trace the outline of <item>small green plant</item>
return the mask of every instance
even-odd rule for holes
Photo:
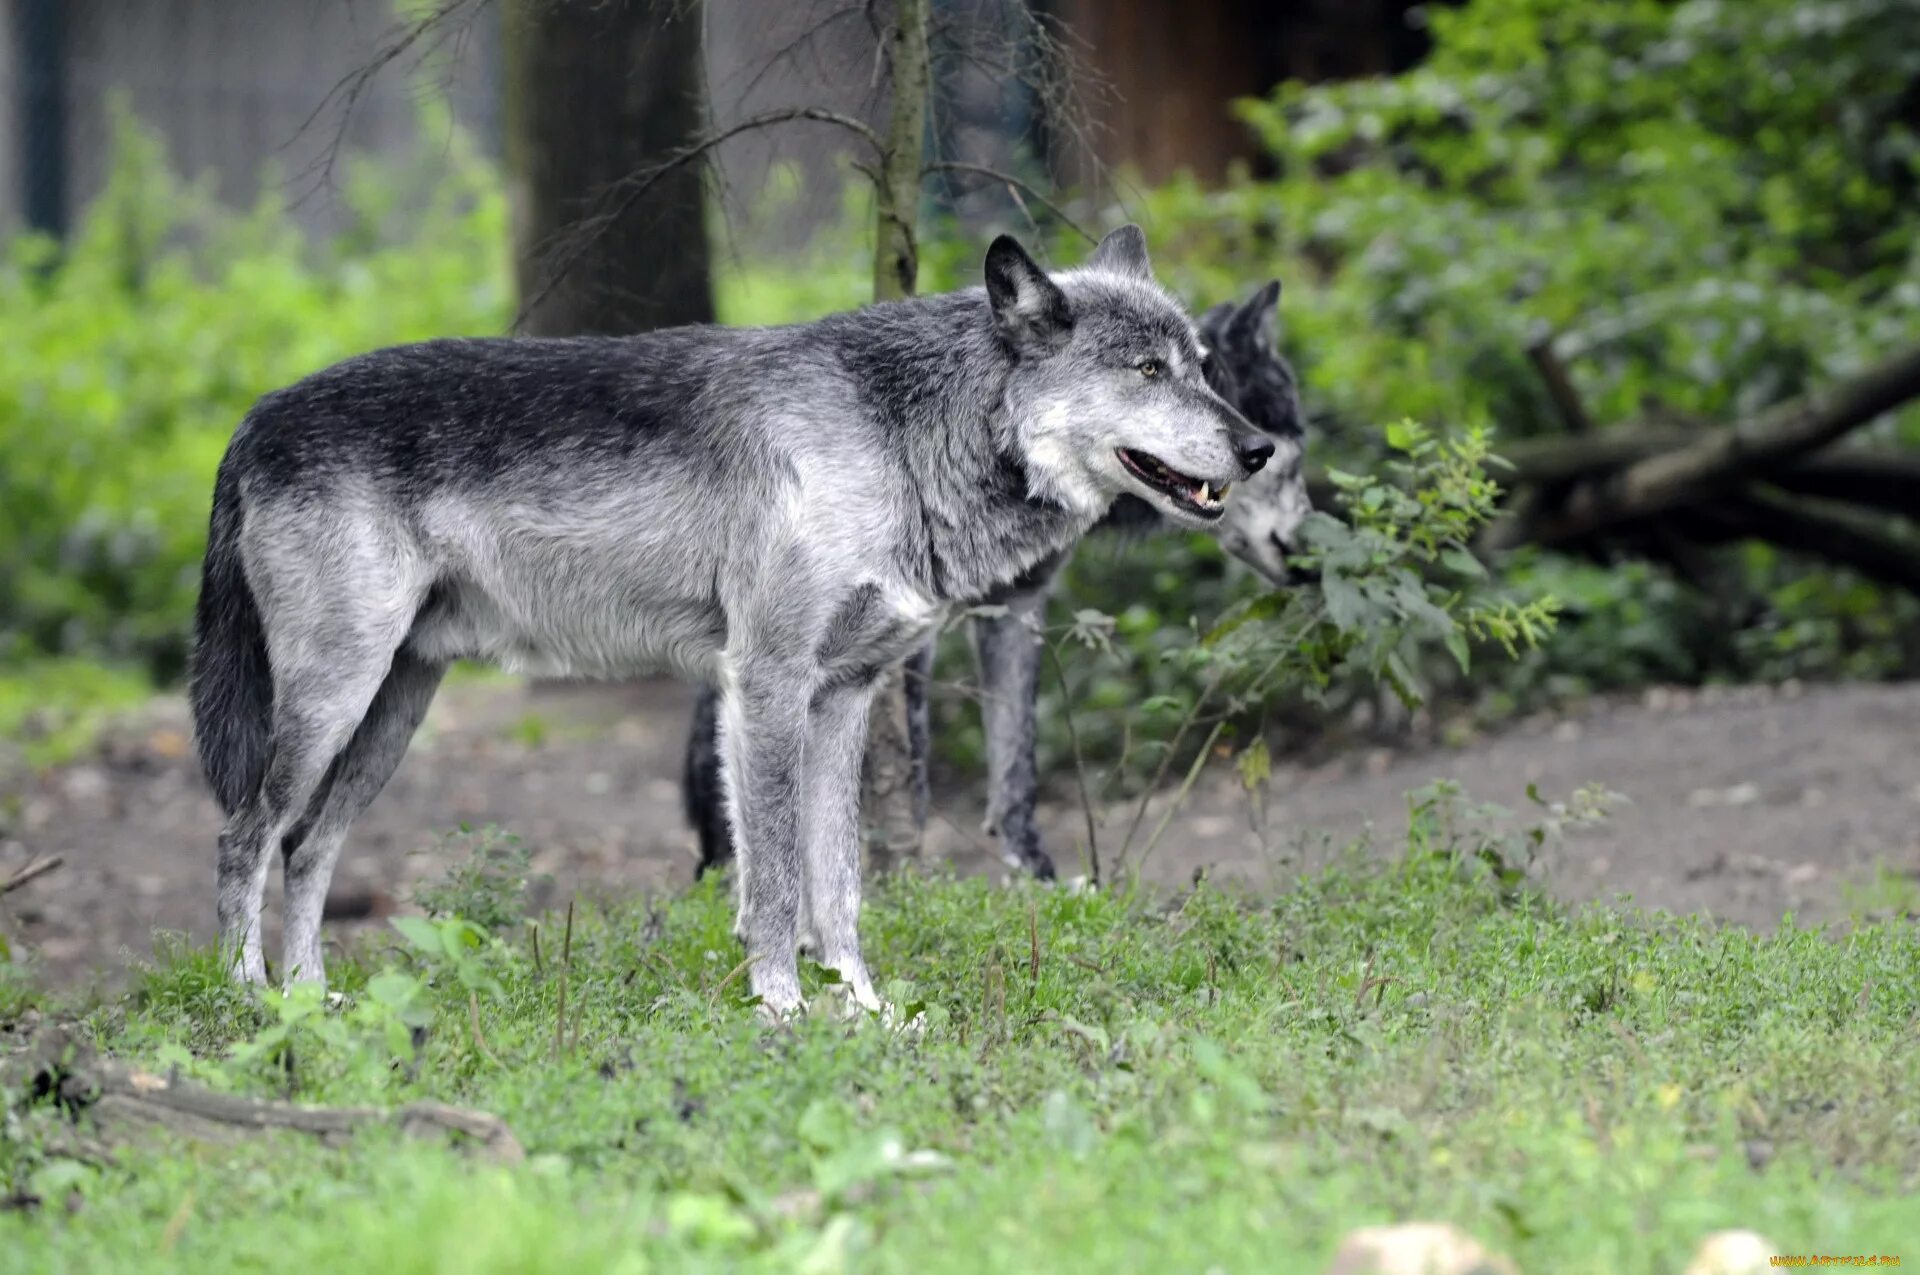
[[[1407,868],[1414,869],[1430,863],[1493,882],[1504,902],[1513,903],[1527,893],[1526,880],[1542,854],[1560,845],[1570,831],[1598,825],[1624,797],[1598,784],[1583,785],[1563,800],[1549,800],[1531,783],[1524,792],[1536,814],[1532,823],[1518,824],[1513,810],[1491,802],[1473,800],[1458,783],[1441,779],[1407,794],[1408,818]]]
[[[239,1077],[280,1077],[289,1096],[314,1083],[304,1073],[323,1071],[333,1080],[385,1088],[393,1076],[412,1063],[431,1017],[420,980],[402,972],[388,971],[374,976],[350,1003],[315,983],[294,983],[283,992],[263,994],[261,1001],[267,1021],[259,1030],[229,1047],[227,1058]]]
[[[455,983],[470,995],[485,994],[495,997],[501,993],[501,984],[484,959],[494,941],[486,930],[463,917],[454,916],[439,920],[411,917],[392,917],[391,924],[417,954],[425,958],[426,965],[433,974],[450,973]]]
[[[433,853],[457,856],[438,881],[415,890],[413,901],[433,918],[461,918],[487,932],[504,933],[523,921],[532,852],[517,836],[490,825],[476,831],[464,825],[444,838]]]
[[[1148,729],[1133,733],[1116,769],[1141,761],[1151,768],[1115,865],[1128,863],[1151,796],[1185,763],[1182,799],[1217,746],[1240,735],[1236,766],[1250,789],[1264,782],[1271,767],[1262,722],[1266,708],[1284,694],[1321,704],[1335,681],[1381,680],[1410,706],[1422,702],[1430,653],[1441,653],[1465,673],[1476,649],[1498,651],[1511,659],[1540,645],[1554,627],[1557,604],[1552,597],[1517,598],[1492,579],[1471,550],[1473,538],[1494,517],[1499,489],[1486,470],[1494,462],[1484,431],[1470,428],[1445,437],[1405,420],[1384,431],[1392,457],[1368,476],[1334,472],[1344,518],[1315,513],[1303,527],[1302,566],[1318,567],[1319,585],[1261,594],[1232,606],[1212,627],[1158,656],[1183,672],[1179,690],[1115,708],[1143,719]],[[1073,646],[1130,669],[1134,651],[1112,641],[1119,622],[1097,611],[1082,609],[1057,636],[1057,646]],[[1180,805],[1176,798],[1143,843],[1142,856],[1158,842]]]

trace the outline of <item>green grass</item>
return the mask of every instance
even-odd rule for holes
[[[298,1019],[293,1058],[225,1056],[260,1030],[261,1010],[224,983],[209,952],[171,945],[126,1000],[93,1008],[87,1023],[107,1046],[246,1092],[385,1104],[428,1095],[502,1114],[530,1153],[510,1170],[377,1133],[337,1151],[296,1144],[138,1149],[106,1168],[60,1158],[57,1112],[16,1108],[0,1141],[0,1176],[53,1202],[35,1212],[0,1213],[0,1265],[12,1271],[354,1269],[467,1272],[695,1269],[838,1271],[1316,1271],[1349,1227],[1410,1218],[1453,1220],[1534,1272],[1678,1271],[1706,1231],[1752,1226],[1790,1252],[1919,1254],[1920,936],[1904,922],[1826,935],[1786,925],[1774,936],[1607,909],[1571,914],[1511,889],[1474,859],[1423,853],[1390,866],[1349,863],[1273,899],[1204,888],[1175,900],[904,876],[875,892],[865,924],[871,958],[898,998],[927,1003],[930,1025],[917,1041],[810,1019],[789,1035],[762,1029],[741,999],[727,901],[720,888],[580,913],[573,926],[565,1044],[556,1052],[562,919],[519,926],[437,957],[395,935],[337,958],[333,975],[355,1008]],[[419,1059],[406,1064],[406,1018],[428,1024]]]

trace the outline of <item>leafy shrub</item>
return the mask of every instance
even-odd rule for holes
[[[164,678],[182,668],[215,468],[231,432],[256,397],[340,358],[381,345],[432,336],[499,331],[511,313],[504,200],[489,169],[467,159],[421,205],[399,203],[386,174],[353,165],[342,196],[359,224],[331,244],[311,245],[273,205],[236,216],[171,175],[158,143],[123,115],[116,127],[111,178],[64,251],[42,238],[23,237],[0,264],[0,546],[0,659],[35,653],[76,654],[135,662]]]

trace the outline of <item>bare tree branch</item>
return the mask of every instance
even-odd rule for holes
[[[1091,243],[1098,243],[1098,237],[1083,226],[1069,213],[1029,183],[1013,175],[989,166],[955,161],[941,161],[925,165],[922,170],[923,175],[939,172],[959,172],[973,174],[1008,186],[1026,194],[1051,212],[1070,228]]]
[[[853,133],[878,152],[882,144],[878,134],[865,122],[838,112],[812,107],[793,107],[764,112],[717,130],[674,152],[657,164],[612,186],[604,198],[611,206],[580,221],[561,242],[545,252],[544,282],[534,295],[523,299],[515,318],[516,325],[544,299],[590,249],[596,237],[636,205],[663,177],[688,163],[701,159],[730,138],[778,124],[802,120],[831,124]]]
[[[337,158],[360,102],[377,77],[391,66],[412,54],[416,67],[453,40],[463,39],[468,25],[491,0],[441,0],[428,14],[412,22],[403,22],[392,28],[368,61],[335,83],[282,146],[291,146],[333,108],[339,113],[333,136],[320,157],[302,173],[313,179],[315,189],[330,189]]]

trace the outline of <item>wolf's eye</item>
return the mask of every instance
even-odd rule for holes
[[[1159,360],[1147,359],[1136,365],[1139,373],[1147,379],[1154,379],[1160,376],[1164,370],[1163,364]]]

